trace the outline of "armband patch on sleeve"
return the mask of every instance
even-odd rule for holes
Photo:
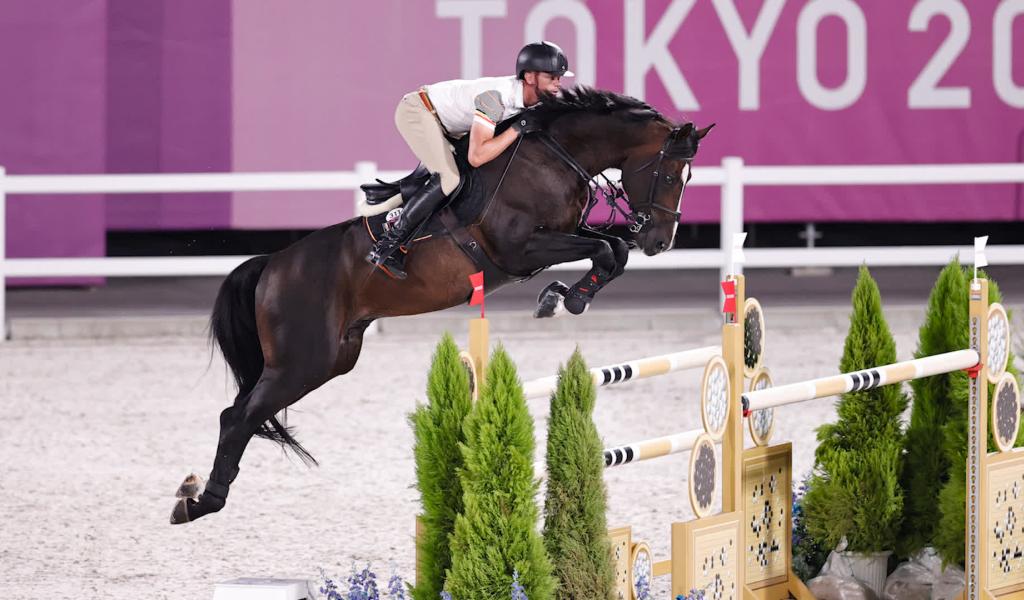
[[[490,90],[477,95],[474,101],[475,106],[474,121],[493,129],[504,114],[504,108],[500,92],[494,90]]]

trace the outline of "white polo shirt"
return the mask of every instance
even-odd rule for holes
[[[468,133],[475,121],[493,130],[496,124],[524,109],[522,82],[514,76],[481,78],[473,80],[454,80],[435,83],[424,88],[442,123],[449,134],[458,137]]]

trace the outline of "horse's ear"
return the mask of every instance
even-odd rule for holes
[[[706,136],[709,131],[716,125],[714,123],[702,129],[696,131],[696,135],[698,140],[699,140]]]
[[[689,136],[693,130],[694,124],[689,122],[685,124],[680,128],[680,135],[683,139]]]

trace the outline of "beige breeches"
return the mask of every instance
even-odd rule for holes
[[[438,120],[424,105],[416,91],[403,96],[395,112],[395,122],[398,130],[416,156],[429,171],[440,173],[442,190],[447,196],[457,187],[460,179],[452,148],[446,138]]]

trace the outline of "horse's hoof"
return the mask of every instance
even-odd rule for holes
[[[591,300],[592,299],[575,293],[570,293],[565,297],[564,304],[565,309],[570,313],[574,315],[579,315],[584,313],[588,308]]]
[[[551,292],[539,302],[534,314],[534,318],[552,318],[564,313],[564,298],[552,292]]]
[[[202,477],[194,473],[192,473],[185,478],[176,493],[176,498],[185,498],[196,499],[199,495],[204,487],[205,483]]]
[[[536,301],[539,303],[543,301],[548,296],[553,293],[559,296],[564,297],[569,291],[569,287],[564,283],[560,281],[554,281],[541,290]]]
[[[180,498],[176,503],[172,511],[170,519],[170,524],[181,524],[190,522],[190,519],[188,511],[188,503],[191,502],[195,505],[195,502],[189,498]]]
[[[542,290],[538,297],[538,305],[534,314],[534,318],[550,318],[555,317],[564,312],[564,308],[565,294],[569,291],[567,286],[561,282],[556,281],[550,284]]]

